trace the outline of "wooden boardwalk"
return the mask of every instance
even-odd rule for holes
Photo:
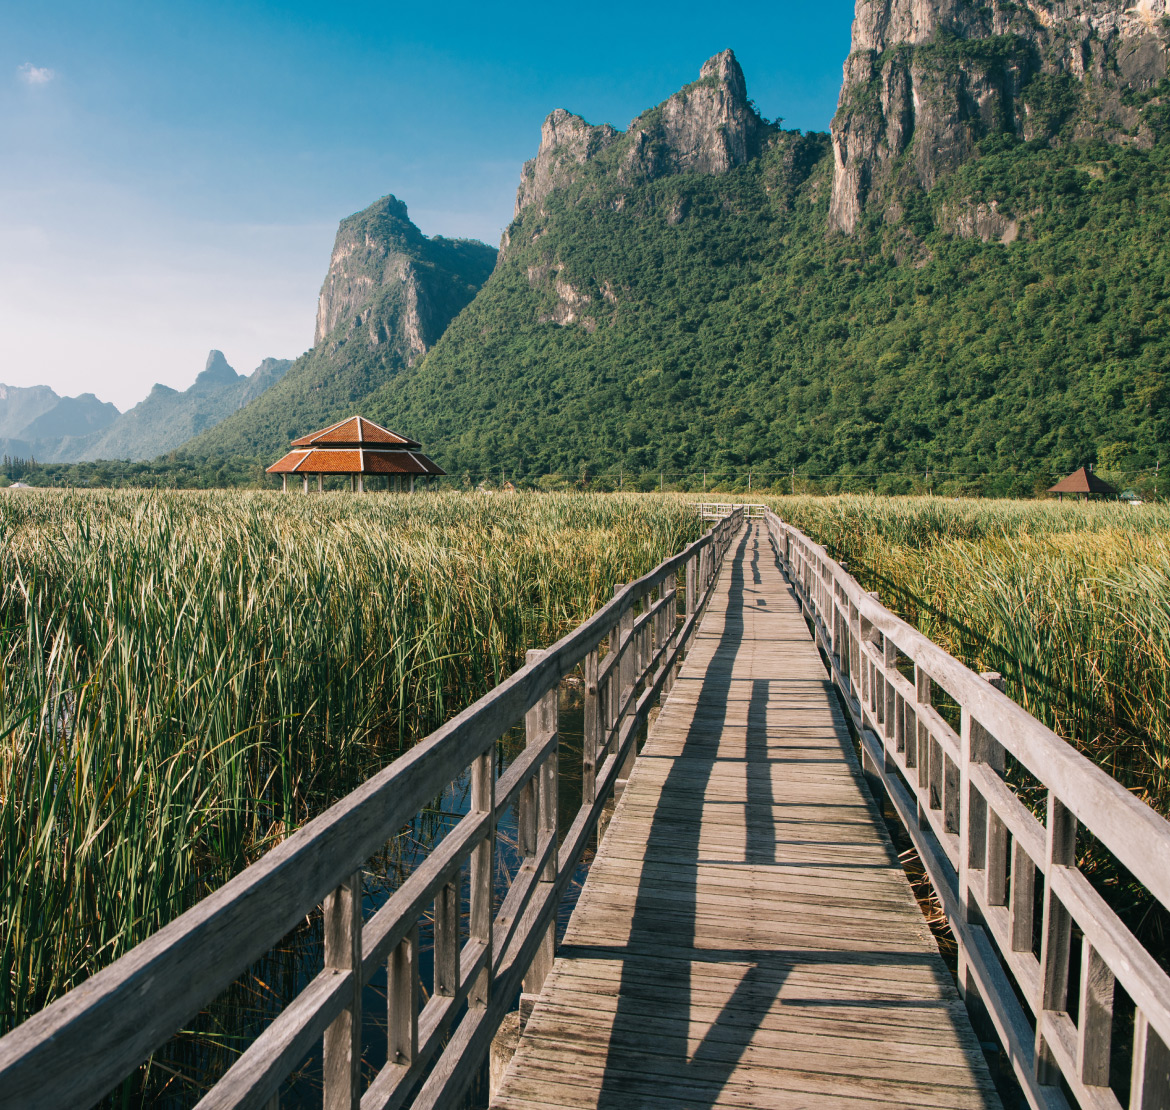
[[[999,1107],[999,1100],[962,1003],[920,913],[861,774],[839,706],[794,597],[779,572],[763,527],[751,527],[734,544],[693,648],[651,732],[593,866],[548,980],[493,1105],[501,1110],[602,1107]]]

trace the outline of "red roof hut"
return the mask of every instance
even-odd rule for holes
[[[1079,495],[1086,499],[1092,495],[1097,495],[1109,497],[1117,497],[1117,492],[1111,485],[1100,478],[1085,467],[1081,467],[1049,489],[1048,492],[1057,494],[1060,500],[1065,492],[1074,495]]]
[[[413,492],[415,478],[443,475],[445,471],[419,451],[420,444],[359,416],[354,416],[319,431],[293,440],[290,452],[269,468],[267,472],[281,475],[283,489],[287,491],[289,474],[303,476],[304,492],[308,492],[310,475],[316,475],[318,491],[323,488],[323,475],[349,475],[351,491],[365,492],[367,479],[372,476],[385,476],[387,490],[394,484]]]

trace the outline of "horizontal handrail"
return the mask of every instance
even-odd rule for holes
[[[715,502],[696,503],[696,508],[701,518],[705,520],[712,519],[718,520],[736,510],[743,509],[746,519],[756,519],[763,520],[767,511],[767,507],[761,503]]]
[[[922,859],[959,945],[959,987],[975,1013],[987,1012],[1032,1107],[1067,1107],[1062,1079],[1083,1107],[1120,1107],[1109,1084],[1114,984],[1120,984],[1136,1005],[1131,1107],[1166,1105],[1170,1034],[1170,978],[1076,868],[1077,826],[1086,828],[1164,908],[1170,905],[1170,823],[999,690],[992,677],[978,675],[886,608],[815,542],[768,509],[766,522],[776,554],[801,604],[859,735],[864,769],[886,792]],[[1045,818],[1041,821],[1011,788],[1006,753],[1040,783],[1047,793]],[[960,728],[957,734],[931,703],[937,686],[959,705]],[[1069,1013],[1074,925],[1082,935],[1076,1013]],[[1039,956],[1033,949],[1036,874],[1044,879]],[[913,681],[898,668],[913,666]]]
[[[425,1076],[413,1106],[447,1105],[464,1091],[517,990],[538,994],[552,961],[557,907],[612,795],[621,790],[651,705],[668,687],[709,598],[726,551],[745,516],[736,505],[703,536],[616,592],[612,600],[485,695],[220,888],[116,961],[0,1039],[0,1089],[5,1103],[28,1108],[94,1104],[322,903],[325,917],[325,966],[199,1103],[201,1107],[272,1107],[280,1084],[322,1034],[326,1105],[368,1109],[400,1106]],[[471,808],[369,921],[362,917],[360,868],[423,807],[471,770]],[[582,806],[560,846],[556,828],[557,688],[562,679],[583,664],[587,675]],[[360,1074],[362,985],[386,964],[391,1011],[387,1064],[363,1093]],[[493,913],[497,822],[512,805],[517,811],[524,860],[501,907]],[[434,902],[435,980],[429,1001],[419,1008],[418,920]],[[496,740],[523,719],[528,747],[498,779],[494,759]],[[470,917],[466,938],[462,937],[459,888],[465,868],[470,872]],[[678,611],[680,572],[685,578],[685,614]]]

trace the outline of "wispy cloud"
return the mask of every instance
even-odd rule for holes
[[[47,67],[41,67],[27,62],[20,65],[17,70],[18,76],[25,84],[32,86],[40,86],[50,83],[56,76],[55,71]]]

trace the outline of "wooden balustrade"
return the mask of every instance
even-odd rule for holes
[[[1115,1110],[1121,1104],[1109,1085],[1115,984],[1123,988],[1136,1007],[1129,1106],[1134,1110],[1167,1110],[1170,1098],[1170,978],[1076,867],[1077,828],[1087,829],[1163,907],[1170,906],[1170,824],[1000,691],[998,683],[977,675],[885,608],[819,546],[769,510],[765,519],[775,551],[802,605],[860,738],[864,769],[883,787],[916,846],[951,925],[959,948],[959,985],[974,1015],[990,1019],[1032,1107],[1067,1107],[1062,1081],[1082,1107]],[[1046,812],[1039,817],[1016,795],[1005,769],[1008,754],[1047,791]],[[935,691],[943,691],[958,708],[958,732],[940,714]],[[1036,882],[1043,884],[1039,953],[1033,945]],[[1080,963],[1075,1005],[1070,1004],[1072,968]]]
[[[105,969],[0,1039],[0,1099],[26,1109],[93,1105],[318,906],[324,906],[324,966],[198,1104],[199,1108],[276,1107],[280,1085],[315,1044],[323,1044],[324,1106],[348,1110],[388,1110],[408,1102],[417,1107],[452,1106],[469,1086],[506,1011],[520,992],[538,995],[553,961],[557,910],[606,804],[628,772],[650,708],[666,689],[701,617],[727,548],[744,521],[743,507],[733,505],[707,534],[642,577],[618,589],[610,602],[546,651],[531,652],[520,670],[200,903]],[[361,869],[421,808],[470,771],[470,809],[381,907],[363,920]],[[558,684],[580,665],[585,675],[582,807],[557,843]],[[387,969],[387,1062],[364,1092],[361,1077],[362,986],[384,965]],[[502,816],[516,805],[522,863],[495,913],[496,830]],[[419,920],[434,908],[434,982],[424,1005],[419,980]],[[527,745],[504,772],[496,775],[497,739],[523,719]],[[466,939],[461,935],[460,892],[465,867],[469,873],[470,906]],[[677,581],[685,575],[685,609],[680,614]]]
[[[742,510],[746,519],[764,519],[765,505],[757,503],[718,503],[702,502],[695,505],[703,520],[719,520],[738,510]]]

